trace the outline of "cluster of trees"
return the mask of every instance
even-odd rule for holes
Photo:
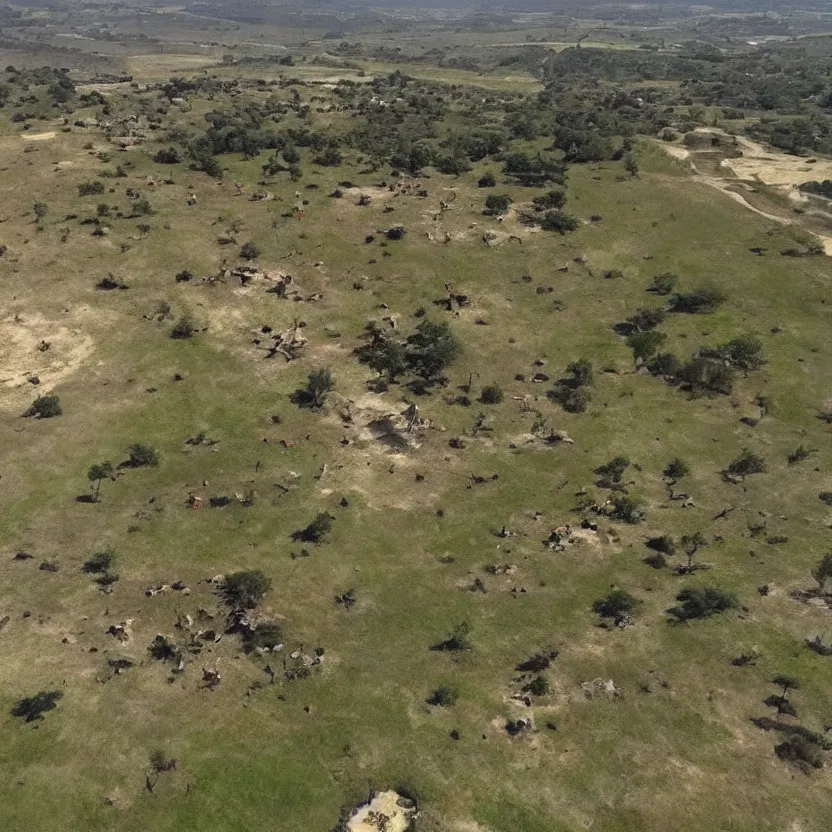
[[[447,323],[423,320],[412,334],[404,339],[380,331],[373,326],[370,331],[370,341],[357,348],[355,353],[360,361],[384,376],[387,382],[396,383],[401,375],[412,374],[418,378],[420,387],[436,384],[441,378],[443,372],[461,353],[461,345]]]

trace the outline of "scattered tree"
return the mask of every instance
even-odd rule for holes
[[[462,622],[456,626],[451,634],[448,638],[432,647],[433,650],[451,652],[462,652],[472,650],[472,645],[470,635],[471,628],[469,622]]]
[[[226,577],[223,589],[225,601],[232,607],[236,609],[254,609],[260,604],[271,587],[272,581],[260,570],[246,570],[232,573]]]
[[[496,186],[496,179],[493,173],[488,172],[483,175],[479,178],[477,183],[478,187],[483,188],[490,188]]]
[[[107,548],[94,554],[83,564],[83,571],[88,574],[108,574],[115,563],[116,557],[115,552],[111,548]]]
[[[494,216],[504,214],[508,211],[511,205],[511,201],[510,196],[498,194],[489,194],[485,202],[485,208],[483,213],[490,216]]]
[[[196,330],[192,319],[189,315],[185,314],[178,320],[171,330],[170,337],[175,340],[186,340],[192,338]]]
[[[58,395],[45,395],[37,398],[23,416],[29,417],[33,416],[44,419],[60,416],[63,412]]]
[[[636,332],[627,337],[627,345],[633,352],[633,358],[636,363],[647,361],[652,356],[653,356],[664,343],[667,337],[665,333],[654,331]]]
[[[670,305],[670,311],[679,313],[698,314],[710,314],[726,301],[726,295],[722,290],[711,287],[703,287],[687,293],[675,293]]]
[[[832,551],[823,556],[817,566],[813,568],[811,573],[813,578],[817,581],[821,592],[826,589],[827,583],[832,577]]]
[[[539,223],[542,230],[556,232],[562,235],[575,231],[579,227],[580,223],[577,218],[559,211],[546,211]]]
[[[674,457],[667,465],[663,471],[663,476],[669,480],[674,484],[678,480],[683,478],[690,473],[690,467],[685,461],[678,457]]]
[[[424,320],[419,325],[416,331],[407,340],[407,359],[412,370],[428,382],[434,380],[461,354],[461,346],[447,323]]]
[[[593,607],[593,611],[601,617],[614,619],[617,623],[631,616],[639,602],[629,593],[621,589],[615,589],[605,597],[594,602]]]
[[[651,286],[647,289],[661,296],[666,296],[672,294],[678,282],[678,277],[674,274],[667,272],[653,276]]]
[[[644,513],[641,503],[635,498],[624,494],[613,499],[613,506],[610,516],[615,519],[632,524],[636,524],[640,522],[644,519]]]
[[[291,536],[293,540],[312,543],[320,543],[329,535],[332,529],[334,518],[329,514],[325,512],[321,512],[303,529],[293,532]]]
[[[684,589],[677,594],[676,600],[681,602],[679,606],[671,608],[668,612],[680,622],[697,619],[702,619],[734,609],[738,608],[739,604],[736,596],[715,586],[704,586]]]
[[[316,410],[321,408],[325,402],[328,394],[335,388],[335,381],[329,368],[320,368],[309,373],[306,387],[296,390],[292,399],[300,406]]]
[[[618,455],[608,462],[594,469],[594,473],[598,475],[606,483],[619,484],[624,473],[630,465],[630,461],[627,457]]]
[[[99,502],[100,489],[102,480],[113,475],[114,471],[112,464],[108,461],[95,464],[90,467],[87,474],[87,478],[91,483],[95,483],[95,492],[93,496],[93,502]]]
[[[730,478],[738,478],[744,480],[747,476],[755,474],[765,473],[767,469],[765,460],[759,455],[746,448],[733,460],[729,464],[724,473]]]
[[[249,241],[242,246],[240,252],[240,257],[250,261],[257,259],[261,253],[259,248],[254,243]]]

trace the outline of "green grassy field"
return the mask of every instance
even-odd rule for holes
[[[777,673],[799,677],[796,723],[822,733],[828,723],[832,661],[805,649],[803,640],[828,630],[829,609],[790,596],[814,584],[809,572],[828,548],[830,511],[816,496],[832,489],[829,426],[815,417],[829,398],[831,297],[828,257],[781,258],[791,233],[696,181],[652,144],[638,146],[639,176],[627,177],[622,162],[572,166],[566,206],[583,224],[565,237],[484,216],[479,176],[500,166],[488,161],[457,178],[429,173],[426,198],[395,196],[349,154],[340,169],[315,167],[304,150],[304,179],[269,183],[273,202],[235,196],[234,182],[256,191],[263,160],[224,155],[221,183],[182,165],[153,164],[154,144],[118,153],[98,130],[38,123],[55,138],[25,142],[11,126],[0,139],[3,160],[0,280],[0,473],[2,477],[0,631],[1,829],[16,830],[331,829],[341,807],[357,805],[373,789],[406,787],[419,793],[423,830],[546,832],[557,830],[823,830],[832,809],[829,767],[806,776],[774,755],[782,735],[755,727]],[[661,303],[646,291],[654,274],[676,272],[685,291],[708,283],[724,289],[728,301],[713,315],[670,315],[662,328],[681,357],[747,333],[761,339],[766,365],[738,380],[731,395],[696,399],[634,368],[631,351],[611,327],[641,307]],[[352,354],[368,321],[392,315],[409,335],[417,308],[449,324],[464,347],[445,387],[416,398],[402,386],[368,393],[369,372]],[[260,612],[283,625],[286,649],[276,656],[243,655],[233,633],[187,657],[183,674],[149,657],[147,649],[157,632],[184,641],[176,616],[206,610],[221,633],[226,610],[211,577],[256,567],[274,582]],[[562,553],[541,544],[553,527],[580,521],[577,491],[604,499],[592,470],[620,453],[631,459],[627,487],[646,507],[646,521],[632,526],[606,519]],[[699,555],[712,570],[685,578],[644,564],[649,536],[701,531],[711,542]],[[280,299],[262,284],[200,283],[236,257],[246,240],[260,247],[259,269],[293,275],[303,301]],[[737,593],[742,610],[680,626],[665,615],[681,588],[712,583]],[[367,433],[369,422],[413,403],[431,423],[408,452],[396,452]],[[591,359],[596,375],[588,412],[572,416],[546,397],[570,361]],[[158,448],[161,464],[103,481],[100,503],[83,502],[90,464],[123,461],[134,441]],[[522,705],[516,666],[542,647],[557,649],[548,693]],[[643,602],[633,627],[602,629],[591,605],[616,585]],[[298,361],[269,360],[253,339],[291,325],[302,320],[309,343]],[[129,214],[128,186],[151,200],[153,216],[110,219],[111,232],[100,238],[78,223],[104,201]],[[319,367],[331,367],[337,389],[320,413],[298,408],[288,398]],[[52,688],[64,694],[56,710],[31,725],[9,714],[18,699]],[[745,446],[765,456],[768,472],[731,485],[719,474]],[[116,551],[118,580],[105,595],[81,565],[107,545]],[[321,647],[325,659],[306,680],[283,678],[284,656]],[[677,455],[693,470],[681,484],[696,506],[669,500],[662,470]],[[323,510],[336,518],[330,540],[316,547],[289,539]],[[463,620],[471,624],[472,650],[456,654],[429,650]],[[76,185],[129,160],[128,177],[102,180],[113,192],[79,198]],[[64,415],[40,420],[21,418],[36,394],[59,394]],[[159,748],[178,761],[149,792],[145,784],[150,754]],[[434,305],[448,282],[471,301],[457,316]],[[459,702],[449,709],[426,705],[426,698],[442,683],[459,686]],[[587,698],[581,683],[612,678],[621,698]],[[202,330],[190,341],[171,340],[170,327],[187,312]],[[541,420],[575,440],[552,448],[531,433]],[[208,497],[255,491],[254,504],[210,508]],[[496,190],[524,205],[539,191],[501,183]],[[145,597],[145,587],[176,580],[191,590]],[[108,681],[107,659],[128,657],[136,666]],[[489,382],[506,392],[497,406],[474,400]],[[407,228],[405,239],[380,246],[381,230],[395,223]],[[751,429],[739,418],[759,415],[758,395],[771,398],[770,413]],[[506,721],[531,717],[535,728],[512,739]],[[186,125],[218,105],[195,97]],[[130,287],[122,292],[94,288],[109,273]],[[131,638],[122,644],[106,630],[129,619]],[[216,690],[202,687],[202,667],[223,673]],[[732,667],[732,657],[759,650],[757,666]],[[793,466],[786,458],[800,444],[816,451]],[[49,206],[41,232],[34,225],[33,202]],[[357,604],[347,611],[332,599],[352,588]],[[521,239],[483,245],[484,230]],[[471,374],[471,405],[453,404]],[[302,223],[293,216],[297,189],[307,201]],[[212,447],[185,444],[201,431],[218,443]],[[216,243],[237,220],[236,246]],[[340,200],[328,196],[346,178],[355,184]],[[147,176],[170,176],[175,184],[148,186]],[[198,512],[185,504],[191,492],[206,499]],[[510,574],[490,574],[488,565],[516,565]],[[197,278],[174,282],[184,268]],[[550,383],[529,381],[541,369]]]

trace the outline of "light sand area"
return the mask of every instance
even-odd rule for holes
[[[386,791],[375,794],[370,802],[360,807],[347,823],[347,829],[352,832],[405,832],[416,810],[411,801],[404,799],[395,791]]]

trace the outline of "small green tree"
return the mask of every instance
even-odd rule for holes
[[[260,604],[271,587],[272,581],[260,570],[246,570],[234,572],[226,577],[223,589],[226,603],[237,609],[254,609]]]
[[[493,216],[504,214],[508,211],[511,205],[511,200],[509,196],[500,194],[489,194],[486,199],[484,212],[486,215]]]
[[[598,475],[603,481],[614,484],[620,483],[623,475],[626,470],[630,465],[630,461],[627,457],[619,455],[608,462],[594,469],[594,473]]]
[[[646,332],[654,329],[664,321],[666,316],[665,310],[661,308],[642,308],[626,319],[638,332]]]
[[[687,561],[686,572],[690,573],[693,569],[693,558],[697,552],[708,544],[707,539],[701,531],[683,535],[680,540],[680,544],[684,551],[687,557]]]
[[[543,230],[559,233],[562,235],[575,231],[579,227],[580,223],[574,216],[558,211],[546,211],[540,221],[540,225]]]
[[[46,395],[38,397],[24,415],[28,417],[35,416],[43,419],[56,417],[62,415],[63,412],[58,395]]]
[[[663,471],[663,476],[674,483],[688,475],[690,472],[690,468],[686,462],[678,457],[674,457],[667,465]]]
[[[432,647],[433,650],[451,652],[462,652],[472,650],[472,644],[470,638],[471,628],[469,622],[462,622],[456,626],[451,634],[448,638]]]
[[[115,563],[116,557],[114,550],[110,548],[107,548],[102,551],[96,553],[84,562],[83,571],[88,574],[103,574],[108,573]]]
[[[605,597],[594,602],[593,607],[594,612],[603,618],[612,618],[617,622],[631,615],[635,610],[638,605],[638,601],[629,593],[621,589],[615,589]]]
[[[715,586],[705,586],[685,589],[677,593],[676,600],[681,602],[679,606],[671,608],[668,613],[681,622],[696,619],[702,619],[737,608],[739,604],[736,596]]]
[[[314,409],[320,409],[324,404],[328,394],[335,388],[335,381],[329,368],[320,368],[309,373],[306,388],[296,392],[296,398],[301,405]]]
[[[786,701],[790,690],[798,690],[800,687],[800,681],[795,677],[781,674],[774,677],[771,679],[772,684],[782,687],[781,700]]]
[[[640,168],[636,159],[632,153],[627,153],[624,158],[625,169],[632,178],[638,176]]]
[[[453,685],[442,685],[434,691],[427,700],[430,705],[441,707],[451,707],[458,701],[459,695],[459,691],[457,687]]]
[[[633,358],[636,363],[645,361],[655,354],[664,343],[667,337],[665,333],[654,331],[636,332],[627,337],[627,345],[633,352]]]
[[[325,512],[321,512],[303,529],[293,532],[291,536],[293,540],[314,543],[320,543],[329,535],[332,529],[334,518],[329,514]]]
[[[408,363],[412,371],[427,381],[432,381],[439,377],[446,367],[454,361],[461,353],[461,346],[447,323],[424,320],[418,325],[416,332],[407,338],[407,355]]]
[[[726,301],[726,296],[723,291],[714,287],[702,287],[687,293],[675,293],[670,308],[672,312],[694,314],[708,314],[713,312]]]
[[[159,455],[155,448],[148,444],[144,443],[134,443],[128,450],[128,455],[127,466],[135,468],[139,467],[156,466],[159,464]]]
[[[767,468],[765,461],[761,456],[746,448],[735,459],[731,461],[726,469],[725,473],[731,477],[736,477],[744,480],[747,476],[766,472]]]
[[[91,483],[95,483],[95,491],[93,497],[94,502],[99,502],[100,489],[102,480],[113,475],[114,470],[111,462],[106,461],[101,463],[95,464],[90,467],[87,474],[87,478]]]
[[[578,360],[570,363],[567,367],[567,371],[572,377],[569,381],[570,385],[575,388],[589,385],[593,383],[593,365],[586,359],[582,358]]]
[[[641,502],[635,498],[627,495],[622,495],[614,498],[612,510],[610,516],[615,519],[631,524],[636,524],[640,522],[644,519],[644,513]]]

